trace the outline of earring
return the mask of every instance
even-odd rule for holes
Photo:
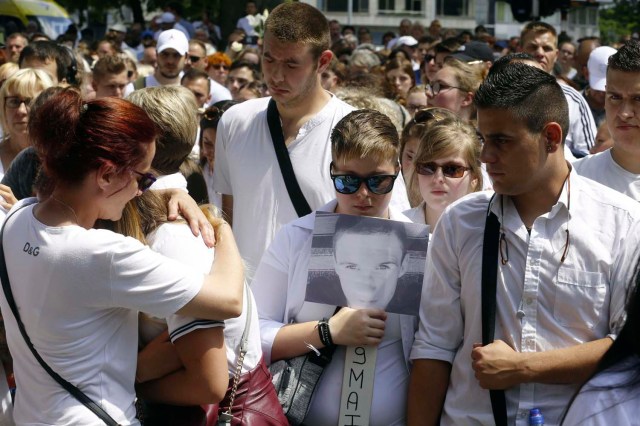
[[[551,143],[547,143],[546,148],[546,150],[549,154],[552,150],[552,146]]]

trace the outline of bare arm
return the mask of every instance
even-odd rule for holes
[[[14,195],[11,188],[6,185],[0,184],[0,206],[6,209],[6,210],[10,210],[14,204],[18,201]]]
[[[216,403],[224,398],[229,380],[227,366],[226,349],[224,343],[223,327],[212,328],[195,330],[177,340],[175,344],[177,351],[184,366],[183,368],[162,378],[137,385],[138,395],[150,402],[158,402],[179,405],[195,405]]]
[[[575,384],[582,383],[588,379],[594,371],[599,361],[611,345],[612,341],[608,336],[601,339],[565,348],[541,352],[525,353],[517,352],[501,340],[497,340],[490,344],[483,347],[479,344],[474,345],[471,356],[473,369],[481,387],[487,389],[507,389],[522,383]]]
[[[413,363],[410,379],[408,398],[407,424],[410,426],[438,425],[448,387],[451,368],[451,364],[445,361],[426,359],[416,359]]]
[[[159,335],[146,345],[138,354],[136,377],[136,382],[143,383],[152,380],[157,379],[182,368],[183,364],[179,357],[176,349],[169,339],[168,331],[165,331]]]
[[[223,216],[228,223],[232,225],[233,223],[233,196],[224,194],[222,196],[222,208]]]
[[[244,277],[242,261],[233,236],[231,228],[227,223],[218,227],[219,238],[216,245],[216,251],[210,274],[206,276],[202,287],[199,293],[181,309],[177,313],[181,315],[216,320],[223,320],[238,316],[242,313],[243,301]]]
[[[329,319],[329,326],[333,342],[337,345],[378,345],[383,337],[386,317],[386,313],[378,309],[360,309],[342,308],[338,313]],[[305,344],[310,344],[319,349],[323,347],[316,326],[317,321],[286,325],[279,329],[272,347],[271,357],[272,361],[283,359],[289,359],[311,351]]]

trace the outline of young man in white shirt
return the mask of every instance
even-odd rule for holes
[[[565,134],[566,138],[565,142],[573,154],[578,158],[588,155],[589,149],[593,146],[597,129],[590,108],[583,96],[573,88],[565,84],[560,85],[568,102],[570,126],[568,132]],[[529,22],[522,31],[520,40],[522,51],[531,55],[541,64],[544,70],[551,74],[558,56],[557,33],[553,26],[544,22]]]
[[[328,67],[332,57],[328,22],[321,12],[308,4],[295,2],[281,4],[273,10],[266,22],[263,46],[262,70],[271,98],[275,101],[282,126],[282,130],[296,178],[310,207],[316,210],[334,197],[329,167],[331,156],[329,136],[335,124],[353,108],[323,89],[320,83],[320,75]],[[242,255],[250,270],[256,267],[263,253],[280,227],[298,217],[288,194],[275,153],[268,125],[266,113],[269,97],[247,101],[233,107],[224,113],[217,129],[214,176],[215,190],[223,194],[223,210],[232,223]]]
[[[621,260],[621,246],[640,235],[628,232],[640,217],[640,206],[633,201],[572,171],[563,154],[564,135],[569,126],[568,109],[563,92],[553,77],[537,68],[521,63],[512,63],[492,71],[476,93],[479,132],[484,140],[481,158],[486,164],[496,195],[485,192],[473,194],[451,205],[443,214],[431,238],[421,303],[420,326],[411,354],[413,364],[408,407],[409,424],[490,424],[494,422],[488,389],[505,389],[508,424],[527,425],[530,408],[541,408],[547,425],[557,424],[571,397],[581,383],[590,376],[602,355],[610,346],[623,319],[627,277],[634,269]],[[495,341],[482,347],[481,273],[483,268],[483,239],[488,213],[495,214],[500,224],[496,290]]]
[[[613,55],[609,59],[606,75],[606,87],[605,104],[606,122],[613,141],[613,147],[608,150],[580,160],[574,164],[577,172],[582,175],[627,195],[640,202],[640,148],[637,144],[640,140],[640,107],[637,100],[640,95],[640,43],[632,39]]]

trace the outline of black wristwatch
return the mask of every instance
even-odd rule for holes
[[[334,345],[331,335],[328,319],[324,318],[319,321],[317,326],[318,330],[319,337],[322,343],[325,347],[329,347]]]

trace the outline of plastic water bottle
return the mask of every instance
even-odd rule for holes
[[[534,408],[530,410],[529,419],[529,425],[532,426],[537,426],[544,425],[544,417],[541,412],[539,408]]]

